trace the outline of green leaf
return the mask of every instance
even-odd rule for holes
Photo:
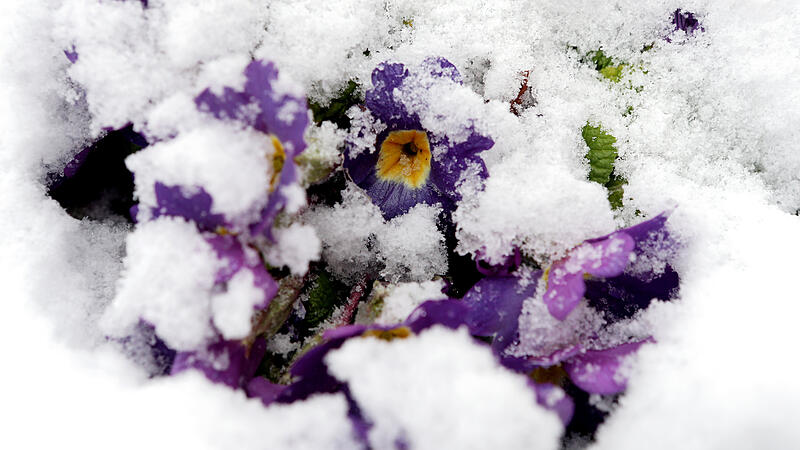
[[[610,66],[613,64],[613,59],[605,54],[601,49],[589,52],[586,56],[595,64],[595,69],[598,71]]]
[[[309,101],[309,107],[312,112],[314,121],[318,125],[323,121],[330,121],[336,124],[340,128],[348,128],[351,122],[345,113],[350,107],[363,101],[359,92],[358,85],[355,81],[350,80],[345,88],[338,93],[336,97],[331,100],[328,105],[324,106],[317,102]]]
[[[608,192],[608,200],[614,210],[623,207],[624,185],[628,183],[624,177],[619,176],[614,173],[614,167],[618,154],[615,146],[616,138],[603,130],[601,126],[594,127],[587,123],[582,130],[582,136],[589,149],[586,155],[590,166],[589,180],[596,182],[607,188]]]
[[[621,65],[604,67],[604,68],[600,70],[601,75],[607,79],[613,82],[619,82],[622,77],[625,66],[624,64],[619,64]]]
[[[617,138],[603,131],[601,127],[594,127],[587,123],[582,130],[582,136],[589,149],[585,157],[589,160],[590,168],[589,179],[603,185],[608,184],[617,156],[617,150],[614,146]]]
[[[595,65],[595,69],[605,78],[613,82],[619,82],[623,74],[626,64],[623,63],[615,64],[613,58],[607,55],[601,50],[598,50],[587,53],[586,57]]]
[[[306,315],[304,319],[310,329],[314,327],[329,317],[337,306],[347,297],[347,292],[345,287],[331,279],[331,277],[326,271],[320,271],[310,285],[308,292],[308,301],[306,305]]]
[[[609,183],[605,184],[608,191],[608,200],[612,208],[616,210],[622,208],[623,204],[624,186],[628,182],[625,178],[612,173]]]

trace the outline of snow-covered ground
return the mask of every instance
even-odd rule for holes
[[[0,372],[3,448],[167,448],[405,448],[794,448],[800,445],[798,326],[800,310],[795,282],[800,236],[800,1],[596,1],[244,0],[4,0],[0,5],[0,330],[4,363]],[[411,312],[425,301],[462,296],[480,277],[471,260],[497,265],[518,251],[522,294],[515,355],[531,356],[533,334],[553,345],[579,344],[590,350],[651,337],[614,377],[627,379],[627,390],[615,395],[587,392],[591,410],[608,412],[604,421],[585,419],[577,396],[575,417],[592,422],[590,430],[561,424],[548,401],[537,402],[531,378],[501,365],[502,351],[470,337],[471,324],[418,326]],[[638,224],[667,211],[670,251],[629,256],[659,275],[667,262],[680,278],[679,290],[616,323],[583,300],[564,322],[548,315],[544,289],[560,276],[554,268],[541,278],[530,274],[568,260],[581,242]],[[163,345],[222,370],[235,362],[210,357],[214,343],[270,338],[256,378],[282,386],[290,383],[289,362],[351,322],[382,339],[350,339],[323,358],[329,373],[345,385],[296,400],[287,390],[273,404],[246,380],[231,389],[204,370],[170,371],[150,350]],[[83,150],[126,129],[149,144],[126,158],[138,220],[99,199],[76,208],[55,200],[55,191]],[[388,151],[376,144],[401,127],[392,120],[410,120],[430,138],[413,150],[434,160],[428,175],[435,201],[406,202],[358,180],[359,160]],[[582,132],[591,125],[615,137],[614,175],[626,181],[620,207],[609,202],[607,187],[594,179]],[[317,124],[305,101],[331,112],[351,80],[354,99],[342,114]],[[387,62],[402,63],[408,74],[397,88],[381,91]],[[194,199],[191,212],[166,202],[166,191]],[[676,30],[675,11],[691,12],[698,26]],[[602,72],[591,57],[597,49],[613,59]],[[274,322],[252,314],[266,305],[282,319]],[[551,400],[577,388],[564,380]],[[397,323],[416,332],[403,340],[399,337]],[[317,300],[338,294],[329,310]],[[457,148],[475,140],[474,155]],[[239,109],[215,109],[230,99]],[[361,436],[359,419],[370,424]]]

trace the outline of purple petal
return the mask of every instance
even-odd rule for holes
[[[213,201],[212,197],[201,187],[193,189],[187,189],[180,186],[168,186],[160,182],[155,182],[155,191],[157,207],[152,209],[153,218],[164,216],[180,217],[195,222],[200,229],[211,231],[227,224],[222,214],[212,214],[211,209]]]
[[[654,299],[666,301],[674,297],[679,285],[679,276],[669,264],[662,273],[651,278],[643,279],[626,274],[613,278],[601,281],[595,280],[585,280],[587,289],[585,295],[590,306],[604,313],[607,320],[613,322],[631,317],[639,311],[647,308]]]
[[[419,118],[416,114],[409,114],[404,105],[395,99],[394,90],[400,87],[410,74],[403,64],[383,62],[372,71],[372,79],[373,89],[368,90],[365,95],[365,104],[372,114],[391,129],[421,129]]]
[[[641,345],[649,340],[628,343],[602,350],[589,350],[572,358],[564,363],[564,367],[573,382],[586,392],[598,394],[614,394],[624,391],[627,385],[627,376],[620,368],[628,357],[637,351]]]
[[[212,382],[224,384],[233,388],[243,388],[250,382],[266,352],[266,341],[259,339],[253,345],[249,352],[241,341],[227,341],[221,340],[210,345],[202,352],[180,352],[176,355],[171,374],[174,375],[190,369],[200,370]]]
[[[79,58],[79,55],[74,45],[69,49],[67,49],[63,51],[66,57],[69,61],[69,62],[73,64],[77,62]]]
[[[622,274],[630,261],[630,256],[637,244],[634,238],[625,229],[611,234],[604,237],[588,240],[579,246],[569,251],[567,256],[552,264],[549,271],[548,288],[544,296],[544,300],[551,314],[559,320],[565,320],[571,311],[578,305],[586,290],[584,279],[584,274],[589,274],[596,277],[607,278],[616,277]],[[638,237],[647,226],[640,229],[632,228]]]
[[[195,98],[195,104],[199,110],[210,113],[216,118],[222,120],[239,120],[251,126],[255,126],[255,118],[253,113],[247,108],[251,100],[251,96],[245,93],[236,91],[228,86],[223,88],[222,96],[218,96],[212,93],[210,89],[206,89]]]
[[[248,397],[252,397],[259,398],[265,406],[267,406],[274,402],[286,388],[287,386],[273,383],[262,377],[255,377],[247,384],[245,389]]]
[[[453,63],[442,57],[428,57],[422,62],[422,67],[429,72],[432,76],[440,78],[447,78],[459,84],[463,84],[463,79],[460,73]]]
[[[515,276],[495,277],[488,277],[481,280],[465,295],[463,300],[469,307],[467,322],[472,334],[483,336],[494,336],[493,347],[495,353],[499,354],[518,337],[518,323],[524,300],[535,295],[538,280],[541,276],[541,271],[536,271],[529,279],[523,280]]]
[[[554,385],[543,383],[537,383],[529,379],[528,384],[535,390],[537,403],[545,408],[554,412],[558,415],[564,426],[568,425],[574,413],[575,407],[574,401],[559,387]]]
[[[680,9],[677,9],[673,14],[672,23],[675,27],[675,31],[683,31],[690,35],[694,33],[698,28],[702,31],[704,31],[703,27],[701,27],[699,22],[693,13],[689,12],[684,12]]]
[[[445,300],[430,300],[423,303],[414,310],[404,322],[415,334],[421,331],[436,325],[441,325],[451,329],[455,329],[466,323],[469,311],[469,309],[465,302],[458,300],[447,299]]]
[[[222,284],[231,280],[235,274],[242,270],[249,270],[253,276],[254,280],[253,285],[263,291],[263,299],[261,303],[255,306],[257,310],[266,308],[277,292],[278,286],[261,261],[259,257],[248,257],[242,244],[232,235],[214,235],[206,238],[216,253],[219,259],[226,263],[216,275],[215,283]]]
[[[548,367],[556,365],[575,356],[580,354],[585,351],[584,347],[580,344],[576,344],[554,351],[548,355],[540,356],[534,356],[526,358],[526,362],[532,367]]]
[[[577,273],[567,273],[563,266],[563,262],[557,262],[551,267],[547,290],[544,295],[543,299],[551,315],[557,319],[563,321],[578,304],[583,297],[585,290],[585,286],[582,271]]]
[[[194,99],[199,110],[210,113],[218,119],[233,119],[264,133],[274,135],[282,144],[289,160],[300,154],[305,148],[304,133],[309,124],[308,109],[305,97],[275,91],[275,87],[279,72],[273,63],[255,60],[244,69],[246,80],[243,92],[224,86],[221,96],[217,96],[210,89],[206,89]]]
[[[245,92],[250,95],[261,110],[256,119],[255,128],[265,133],[275,135],[283,144],[287,154],[287,160],[300,154],[305,148],[304,133],[309,124],[307,100],[303,97],[296,97],[286,93],[275,92],[273,84],[278,79],[278,72],[273,63],[257,60],[250,63],[244,71],[246,77]]]
[[[514,247],[512,253],[504,258],[503,261],[497,264],[492,264],[487,261],[484,248],[477,250],[475,255],[476,269],[482,274],[488,276],[508,276],[521,266],[522,256],[518,247]]]

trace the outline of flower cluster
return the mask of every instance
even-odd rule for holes
[[[679,246],[667,228],[668,212],[595,239],[588,239],[551,260],[513,248],[504,261],[492,265],[480,249],[471,256],[458,254],[453,213],[462,203],[466,192],[479,193],[490,174],[481,154],[493,148],[495,139],[472,111],[454,111],[444,127],[436,92],[467,88],[457,67],[442,57],[430,57],[415,65],[384,61],[375,68],[361,104],[350,105],[351,129],[332,131],[343,137],[341,164],[311,187],[301,185],[309,134],[314,132],[305,93],[272,63],[253,59],[241,71],[243,82],[236,86],[198,86],[193,95],[192,125],[168,135],[151,136],[126,162],[134,177],[138,203],[130,212],[136,227],[129,237],[124,276],[104,320],[129,340],[146,335],[154,354],[165,354],[153,374],[199,371],[212,381],[243,391],[266,405],[304,400],[315,394],[338,393],[347,399],[354,435],[367,447],[375,421],[351,391],[351,383],[332,372],[328,357],[353,339],[412,340],[434,328],[467,331],[469,343],[481,349],[499,371],[524,380],[532,397],[567,427],[585,402],[571,393],[611,395],[623,392],[635,352],[655,339],[635,321],[654,300],[668,301],[676,297],[680,279],[672,264]],[[432,295],[420,285],[403,311],[411,315],[394,323],[377,322],[390,285],[398,281],[368,267],[337,268],[349,260],[320,257],[320,241],[303,210],[309,201],[316,206],[342,205],[345,190],[366,200],[358,214],[371,214],[380,225],[390,221],[395,234],[417,208],[433,209],[436,247],[443,256],[436,275],[422,281],[444,285],[443,296]],[[345,240],[351,246],[373,247],[415,238],[388,239],[367,231],[363,240]],[[690,33],[699,27],[693,17],[676,14],[676,26]]]

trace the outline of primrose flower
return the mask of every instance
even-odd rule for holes
[[[550,339],[556,339],[555,349],[544,353],[530,349],[538,347],[528,342],[537,338],[520,333],[520,321],[525,301],[529,299],[535,301],[538,282],[542,275],[542,271],[533,271],[522,276],[518,274],[487,277],[481,280],[465,295],[464,300],[468,307],[467,322],[472,333],[479,336],[492,337],[492,349],[503,365],[518,372],[529,373],[537,369],[561,365],[574,384],[587,392],[599,394],[611,394],[623,391],[626,386],[625,361],[648,339],[632,342],[628,341],[610,345],[604,340],[598,338],[603,329],[596,329],[589,337],[560,323],[558,334],[550,330]],[[600,314],[589,309],[588,314]]]
[[[402,339],[419,333],[435,325],[439,325],[452,329],[467,325],[472,334],[477,334],[468,321],[469,313],[469,305],[463,301],[449,299],[445,300],[426,301],[413,311],[406,320],[399,324],[392,326],[364,325],[349,325],[326,331],[323,336],[323,342],[310,350],[294,363],[290,372],[297,380],[276,396],[273,389],[266,389],[265,404],[273,400],[282,403],[286,403],[304,399],[316,393],[344,392],[349,398],[349,393],[346,383],[342,383],[330,374],[324,361],[325,356],[332,350],[339,348],[348,340],[354,338],[374,338],[386,340]],[[574,408],[570,398],[565,395],[557,388],[536,383],[530,383],[531,388],[536,392],[538,403],[546,408],[556,412],[565,424],[569,422]],[[370,427],[364,418],[357,414],[353,418],[356,428]],[[351,398],[351,412],[359,410]]]
[[[680,282],[677,274],[663,258],[675,250],[675,242],[670,237],[665,227],[667,214],[663,213],[645,222],[598,238],[588,240],[568,252],[567,256],[553,263],[546,272],[547,290],[543,297],[551,316],[563,321],[587,293],[587,283],[591,288],[588,294],[591,303],[609,305],[608,314],[622,317],[629,316],[648,305],[652,298],[667,299]],[[615,305],[612,299],[618,300]]]
[[[266,352],[266,341],[257,339],[250,349],[242,341],[228,340],[221,340],[208,346],[203,350],[188,352],[178,352],[172,366],[171,375],[176,375],[187,370],[194,369],[201,371],[210,381],[226,385],[235,389],[246,389],[254,377],[256,371]]]
[[[150,208],[150,217],[154,218],[162,215],[183,217],[192,220],[203,230],[213,231],[220,227],[229,228],[255,235],[263,234],[272,239],[271,226],[279,211],[296,212],[305,202],[305,194],[299,183],[299,172],[295,159],[306,147],[304,133],[309,124],[308,110],[305,97],[293,84],[281,77],[273,63],[258,60],[250,62],[244,70],[245,83],[242,91],[226,86],[216,92],[207,87],[195,99],[195,107],[221,121],[232,122],[243,128],[257,131],[262,137],[266,157],[272,174],[264,181],[262,202],[255,206],[261,209],[255,217],[230,217],[213,211],[215,198],[205,186],[174,184],[155,179],[154,186],[156,204]]]
[[[424,127],[420,114],[433,99],[428,91],[432,84],[460,86],[462,82],[460,72],[444,58],[429,58],[412,70],[399,63],[382,63],[372,73],[373,89],[366,91],[365,104],[368,111],[377,121],[374,128],[379,131],[373,148],[358,153],[352,139],[348,141],[350,150],[344,164],[356,184],[365,190],[387,219],[402,215],[418,203],[441,204],[446,211],[453,210],[460,197],[456,189],[465,176],[487,177],[487,173],[479,153],[492,147],[494,140],[477,132],[471,122],[461,124],[464,134],[457,137],[428,130]]]

